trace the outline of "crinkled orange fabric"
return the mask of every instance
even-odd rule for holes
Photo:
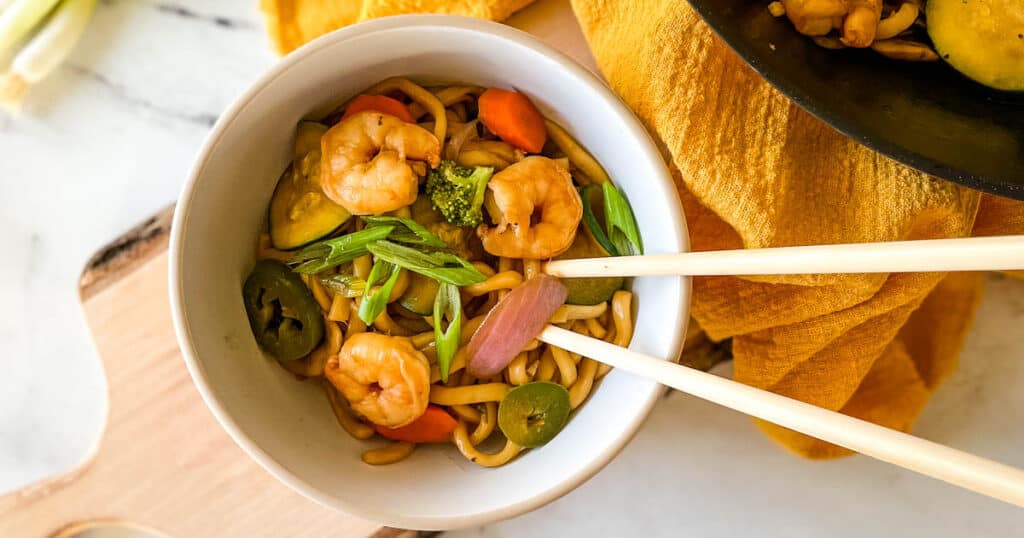
[[[261,0],[261,7],[265,15],[269,34],[278,52],[284,54],[321,35],[349,24],[374,18],[392,15],[422,13],[438,13],[463,15],[498,21],[504,20],[516,11],[529,4],[533,0]]]
[[[746,66],[699,19],[685,1],[676,0],[575,0],[571,2],[603,75],[661,143],[672,163],[695,250],[706,250],[1024,233],[1024,204],[983,195],[908,169],[842,136],[791,103]],[[938,385],[951,373],[981,291],[979,274],[807,275],[759,277],[711,277],[694,279],[693,317],[712,339],[732,338],[736,380],[898,429],[908,430]],[[282,53],[326,32],[352,22],[389,14],[417,12],[459,13],[501,21],[530,0],[263,0],[270,35]],[[795,453],[814,459],[849,454],[846,450],[770,424],[758,424],[767,435]]]

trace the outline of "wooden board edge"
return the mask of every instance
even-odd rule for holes
[[[110,285],[139,267],[145,262],[167,249],[175,205],[172,204],[128,231],[102,248],[87,261],[79,279],[79,298],[83,303]]]
[[[95,459],[96,453],[95,448],[80,461],[67,470],[59,471],[55,474],[47,476],[6,493],[0,495],[0,514],[4,513],[20,506],[24,506],[49,495],[53,494],[74,482],[88,471]]]
[[[383,527],[368,538],[434,538],[441,535],[441,533],[437,531],[424,531],[408,530],[389,527]]]

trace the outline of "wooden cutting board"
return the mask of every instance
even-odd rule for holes
[[[47,537],[70,525],[91,520],[128,520],[177,538],[227,536],[335,536],[416,537],[419,533],[391,529],[323,507],[297,494],[264,471],[229,438],[203,404],[180,357],[171,322],[167,286],[167,242],[172,208],[167,209],[102,250],[89,262],[79,282],[83,311],[108,380],[109,410],[104,435],[92,455],[75,470],[0,498],[0,537]]]

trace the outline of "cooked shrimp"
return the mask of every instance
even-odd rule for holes
[[[419,418],[425,411],[429,400],[430,382],[430,367],[427,358],[413,346],[409,339],[374,333],[359,333],[352,336],[346,341],[339,354],[328,361],[324,371],[326,377],[349,402],[353,410],[375,424],[393,428],[404,426]]]
[[[329,129],[322,137],[321,179],[324,192],[332,200],[354,214],[379,214],[399,209],[412,203],[417,198],[418,176],[414,168],[422,168],[422,164],[415,161],[424,161],[434,168],[439,164],[441,144],[433,134],[419,126],[379,112],[365,111],[353,115]]]
[[[862,48],[870,46],[875,39],[876,34],[882,11],[882,0],[849,0],[849,11],[844,20],[841,40],[848,47]]]
[[[842,0],[781,0],[786,14],[800,33],[807,35],[815,36],[828,34],[833,29],[833,19],[843,16],[847,12],[846,1]]]
[[[568,171],[551,159],[533,155],[511,165],[493,176],[487,185],[486,206],[491,217],[497,224],[493,227],[483,224],[476,230],[486,251],[493,255],[512,258],[543,259],[553,257],[567,250],[572,243],[582,216],[582,204]]]

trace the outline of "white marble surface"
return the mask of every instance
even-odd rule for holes
[[[21,117],[0,116],[0,225],[6,239],[0,266],[0,350],[4,373],[0,381],[0,490],[7,490],[72,465],[91,445],[103,419],[103,382],[77,307],[77,278],[86,259],[107,241],[174,200],[198,146],[221,110],[275,59],[264,36],[256,0],[157,0],[102,0],[82,45],[61,70],[34,90]]]
[[[94,442],[104,414],[103,382],[80,317],[76,299],[77,278],[84,261],[102,244],[173,200],[196,150],[218,113],[274,60],[263,33],[256,0],[104,0],[82,47],[58,74],[36,89],[22,117],[0,116],[0,226],[7,240],[0,263],[0,355],[5,372],[0,381],[0,491],[7,491],[72,466]],[[745,417],[676,393],[660,405],[635,441],[603,472],[569,496],[529,515],[484,528],[456,532],[452,536],[603,536],[607,535],[782,536],[1020,536],[1023,511],[861,457],[830,463],[809,463],[789,456],[760,436]],[[1024,283],[993,276],[957,374],[938,393],[916,428],[920,435],[1024,467],[1024,392],[1016,388],[1024,385]],[[566,9],[562,0],[546,0],[523,16],[541,25],[546,11]],[[578,30],[569,28],[553,44],[579,43]]]

